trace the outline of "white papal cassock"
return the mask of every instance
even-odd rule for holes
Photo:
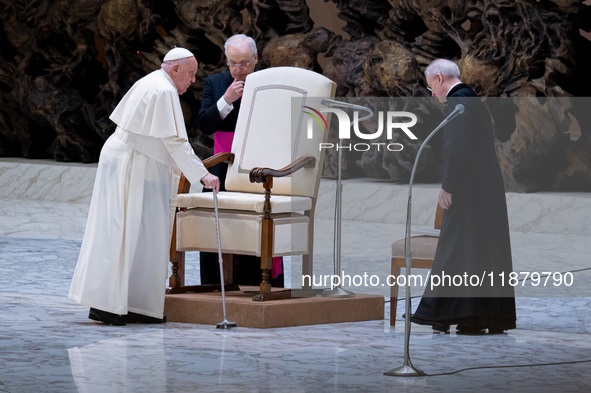
[[[157,318],[163,318],[165,285],[176,194],[181,169],[191,183],[198,183],[208,172],[194,153],[188,141],[178,93],[171,77],[163,70],[157,70],[137,81],[120,102],[110,117],[118,126],[115,133],[106,141],[101,151],[86,228],[80,254],[68,296],[81,304],[117,314],[125,314],[129,311]]]

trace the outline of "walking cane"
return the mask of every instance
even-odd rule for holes
[[[219,217],[217,195],[215,188],[213,191],[214,206],[216,226],[216,230],[218,250],[218,257],[220,273],[221,285],[222,296],[223,314],[224,320],[216,325],[216,328],[221,329],[228,329],[236,327],[238,325],[234,322],[229,322],[226,317],[225,290],[225,285],[223,267],[223,263],[221,247],[220,228],[219,221]]]

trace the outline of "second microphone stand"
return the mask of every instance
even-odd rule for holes
[[[339,136],[337,168],[337,179],[335,201],[335,212],[334,235],[333,252],[334,276],[341,276],[341,233],[342,211],[342,194],[343,190],[342,181],[342,140]],[[373,116],[373,111],[369,108],[363,106],[340,102],[338,101],[325,99],[323,101],[329,106],[340,107],[367,111],[369,114],[357,120],[359,121],[367,120]],[[325,289],[322,293],[322,297],[349,298],[355,297],[355,294],[342,288],[342,283],[339,279],[339,284],[335,287],[331,289]],[[353,127],[355,119],[348,126]]]
[[[384,373],[384,375],[391,376],[420,376],[427,375],[422,371],[415,368],[411,363],[409,351],[409,347],[411,328],[411,305],[410,274],[412,262],[411,241],[410,242],[411,232],[412,189],[416,171],[421,153],[426,144],[435,134],[439,130],[456,116],[464,112],[464,105],[458,104],[453,112],[436,127],[429,135],[421,145],[417,154],[413,167],[409,183],[408,199],[406,223],[405,238],[405,274],[406,278],[405,299],[405,330],[404,353],[404,358],[403,365],[399,367]]]

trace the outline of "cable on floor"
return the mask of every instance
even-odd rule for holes
[[[551,366],[562,365],[583,363],[587,363],[591,362],[591,359],[587,360],[573,361],[546,363],[532,364],[512,365],[492,366],[488,366],[472,367],[444,373],[430,374],[425,374],[421,376],[438,376],[451,375],[459,373],[465,371],[481,369],[487,369],[510,368],[537,367],[540,366]]]

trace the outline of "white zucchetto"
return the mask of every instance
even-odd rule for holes
[[[163,60],[164,62],[182,59],[191,57],[195,56],[190,51],[184,48],[178,47],[174,47],[176,48],[171,49],[165,56]]]

